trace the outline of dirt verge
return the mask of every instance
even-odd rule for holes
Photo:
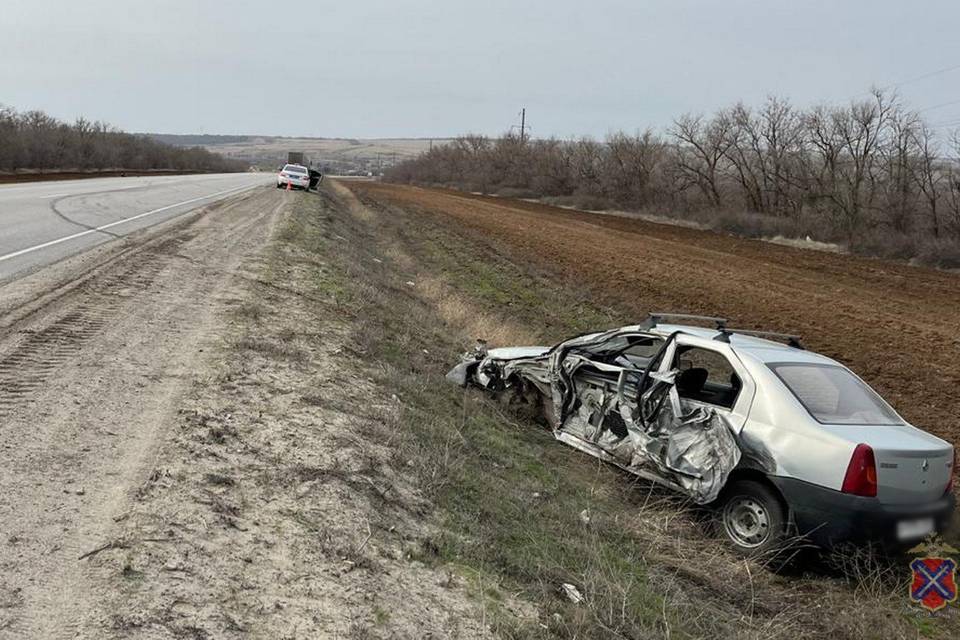
[[[0,633],[15,637],[75,637],[89,621],[97,599],[112,587],[90,571],[80,557],[112,540],[111,533],[128,500],[150,476],[158,443],[166,428],[165,417],[175,410],[185,379],[202,359],[203,341],[216,331],[216,311],[233,267],[247,253],[263,245],[280,213],[259,194],[224,201],[163,228],[168,233],[141,233],[98,250],[99,266],[89,264],[89,255],[69,260],[49,272],[32,275],[33,296],[26,295],[24,282],[9,283],[11,306],[6,306],[0,336],[0,483],[4,488],[0,517],[4,532],[0,558],[4,569],[0,589],[5,606],[0,609]]]
[[[102,575],[112,577],[115,587],[100,608],[98,633],[119,637],[228,637],[451,638],[487,636],[482,619],[457,578],[424,565],[412,557],[429,527],[422,517],[431,510],[412,481],[395,469],[407,470],[406,460],[398,457],[394,441],[399,402],[371,379],[370,364],[358,359],[349,335],[358,319],[338,303],[344,292],[328,264],[329,212],[325,194],[280,193],[276,196],[291,207],[272,245],[264,254],[249,257],[238,272],[225,309],[229,323],[210,347],[208,366],[195,373],[146,483],[138,490],[115,535],[120,543],[90,561]]]

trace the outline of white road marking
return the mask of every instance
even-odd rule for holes
[[[81,237],[108,229],[112,227],[172,209],[181,206],[227,194],[253,188],[261,185],[253,184],[234,188],[169,205],[104,225],[66,236],[4,255],[0,257],[0,262],[20,256]]]

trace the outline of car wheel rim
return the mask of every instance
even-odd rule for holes
[[[724,527],[728,537],[741,547],[750,548],[760,547],[770,536],[769,515],[764,505],[756,499],[745,496],[736,496],[727,502],[723,510],[722,518]]]

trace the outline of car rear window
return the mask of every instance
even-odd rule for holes
[[[882,398],[848,370],[840,366],[802,363],[772,363],[768,365],[817,421],[826,424],[864,425],[894,425],[904,423]]]
[[[307,170],[302,167],[290,165],[284,166],[284,171],[291,173],[295,173],[306,174]]]

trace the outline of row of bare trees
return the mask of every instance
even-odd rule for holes
[[[0,105],[0,172],[37,171],[166,170],[195,171],[240,171],[246,168],[245,164],[230,160],[201,148],[178,148],[141,136],[124,133],[102,122],[92,122],[81,118],[70,124],[58,120],[41,111],[20,112]]]
[[[840,242],[865,253],[923,260],[945,266],[960,261],[960,149],[956,136],[942,140],[916,113],[904,107],[896,96],[877,90],[869,98],[846,105],[798,109],[783,99],[771,98],[757,109],[739,103],[709,116],[684,115],[665,133],[611,134],[604,140],[522,140],[511,134],[496,139],[468,134],[392,169],[386,177],[392,181],[437,184],[485,192],[545,198],[580,206],[609,206],[687,217],[749,235],[784,234]]]

